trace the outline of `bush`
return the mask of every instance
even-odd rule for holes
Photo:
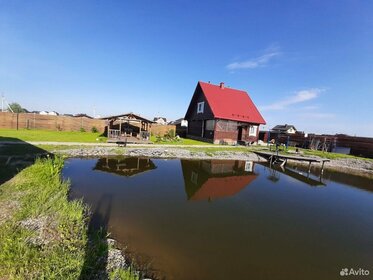
[[[174,129],[170,129],[168,132],[168,134],[170,138],[174,138],[175,136],[175,130]]]
[[[98,131],[98,130],[94,125],[91,129],[92,134],[93,133],[97,133]]]
[[[80,132],[86,132],[86,131],[82,126],[80,129]]]

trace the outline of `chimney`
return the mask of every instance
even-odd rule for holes
[[[223,89],[224,89],[224,82],[221,82],[220,84],[220,88]]]

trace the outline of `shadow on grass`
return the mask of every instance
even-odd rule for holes
[[[106,269],[108,258],[109,245],[107,241],[108,233],[108,226],[111,212],[112,196],[110,195],[103,195],[98,202],[96,206],[92,211],[92,214],[89,221],[88,230],[88,239],[85,250],[85,259],[79,279],[110,279]]]
[[[0,185],[7,181],[11,179],[21,171],[25,168],[31,165],[35,162],[36,158],[41,157],[52,156],[54,155],[40,148],[23,141],[17,138],[5,137],[0,137]]]

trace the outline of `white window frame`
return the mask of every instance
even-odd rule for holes
[[[249,128],[249,136],[256,136],[257,134],[257,132],[258,126],[252,125],[250,125]]]
[[[197,105],[197,113],[203,113],[204,111],[204,106],[205,102],[198,102]]]

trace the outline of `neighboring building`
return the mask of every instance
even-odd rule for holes
[[[174,121],[169,122],[169,125],[175,125],[176,129],[176,135],[180,135],[178,136],[185,138],[186,136],[187,128],[188,124],[187,120],[184,120],[184,118],[180,118]]]
[[[163,117],[155,117],[153,120],[154,122],[158,124],[165,125],[167,124],[167,119]]]
[[[41,115],[45,115],[58,116],[59,114],[57,112],[53,111],[47,112],[49,111],[40,111],[39,114]]]
[[[277,125],[274,127],[273,127],[271,131],[274,132],[278,133],[295,134],[297,132],[296,128],[292,125],[284,124],[286,125]]]
[[[258,141],[259,125],[266,123],[258,110],[247,93],[244,91],[225,87],[223,83],[216,85],[199,81],[197,85],[184,119],[188,121],[187,136],[188,137],[218,144],[235,144],[238,142],[251,143]]]
[[[91,119],[92,119],[94,118],[88,115],[83,113],[78,113],[80,114],[75,114],[74,117],[85,117]]]

